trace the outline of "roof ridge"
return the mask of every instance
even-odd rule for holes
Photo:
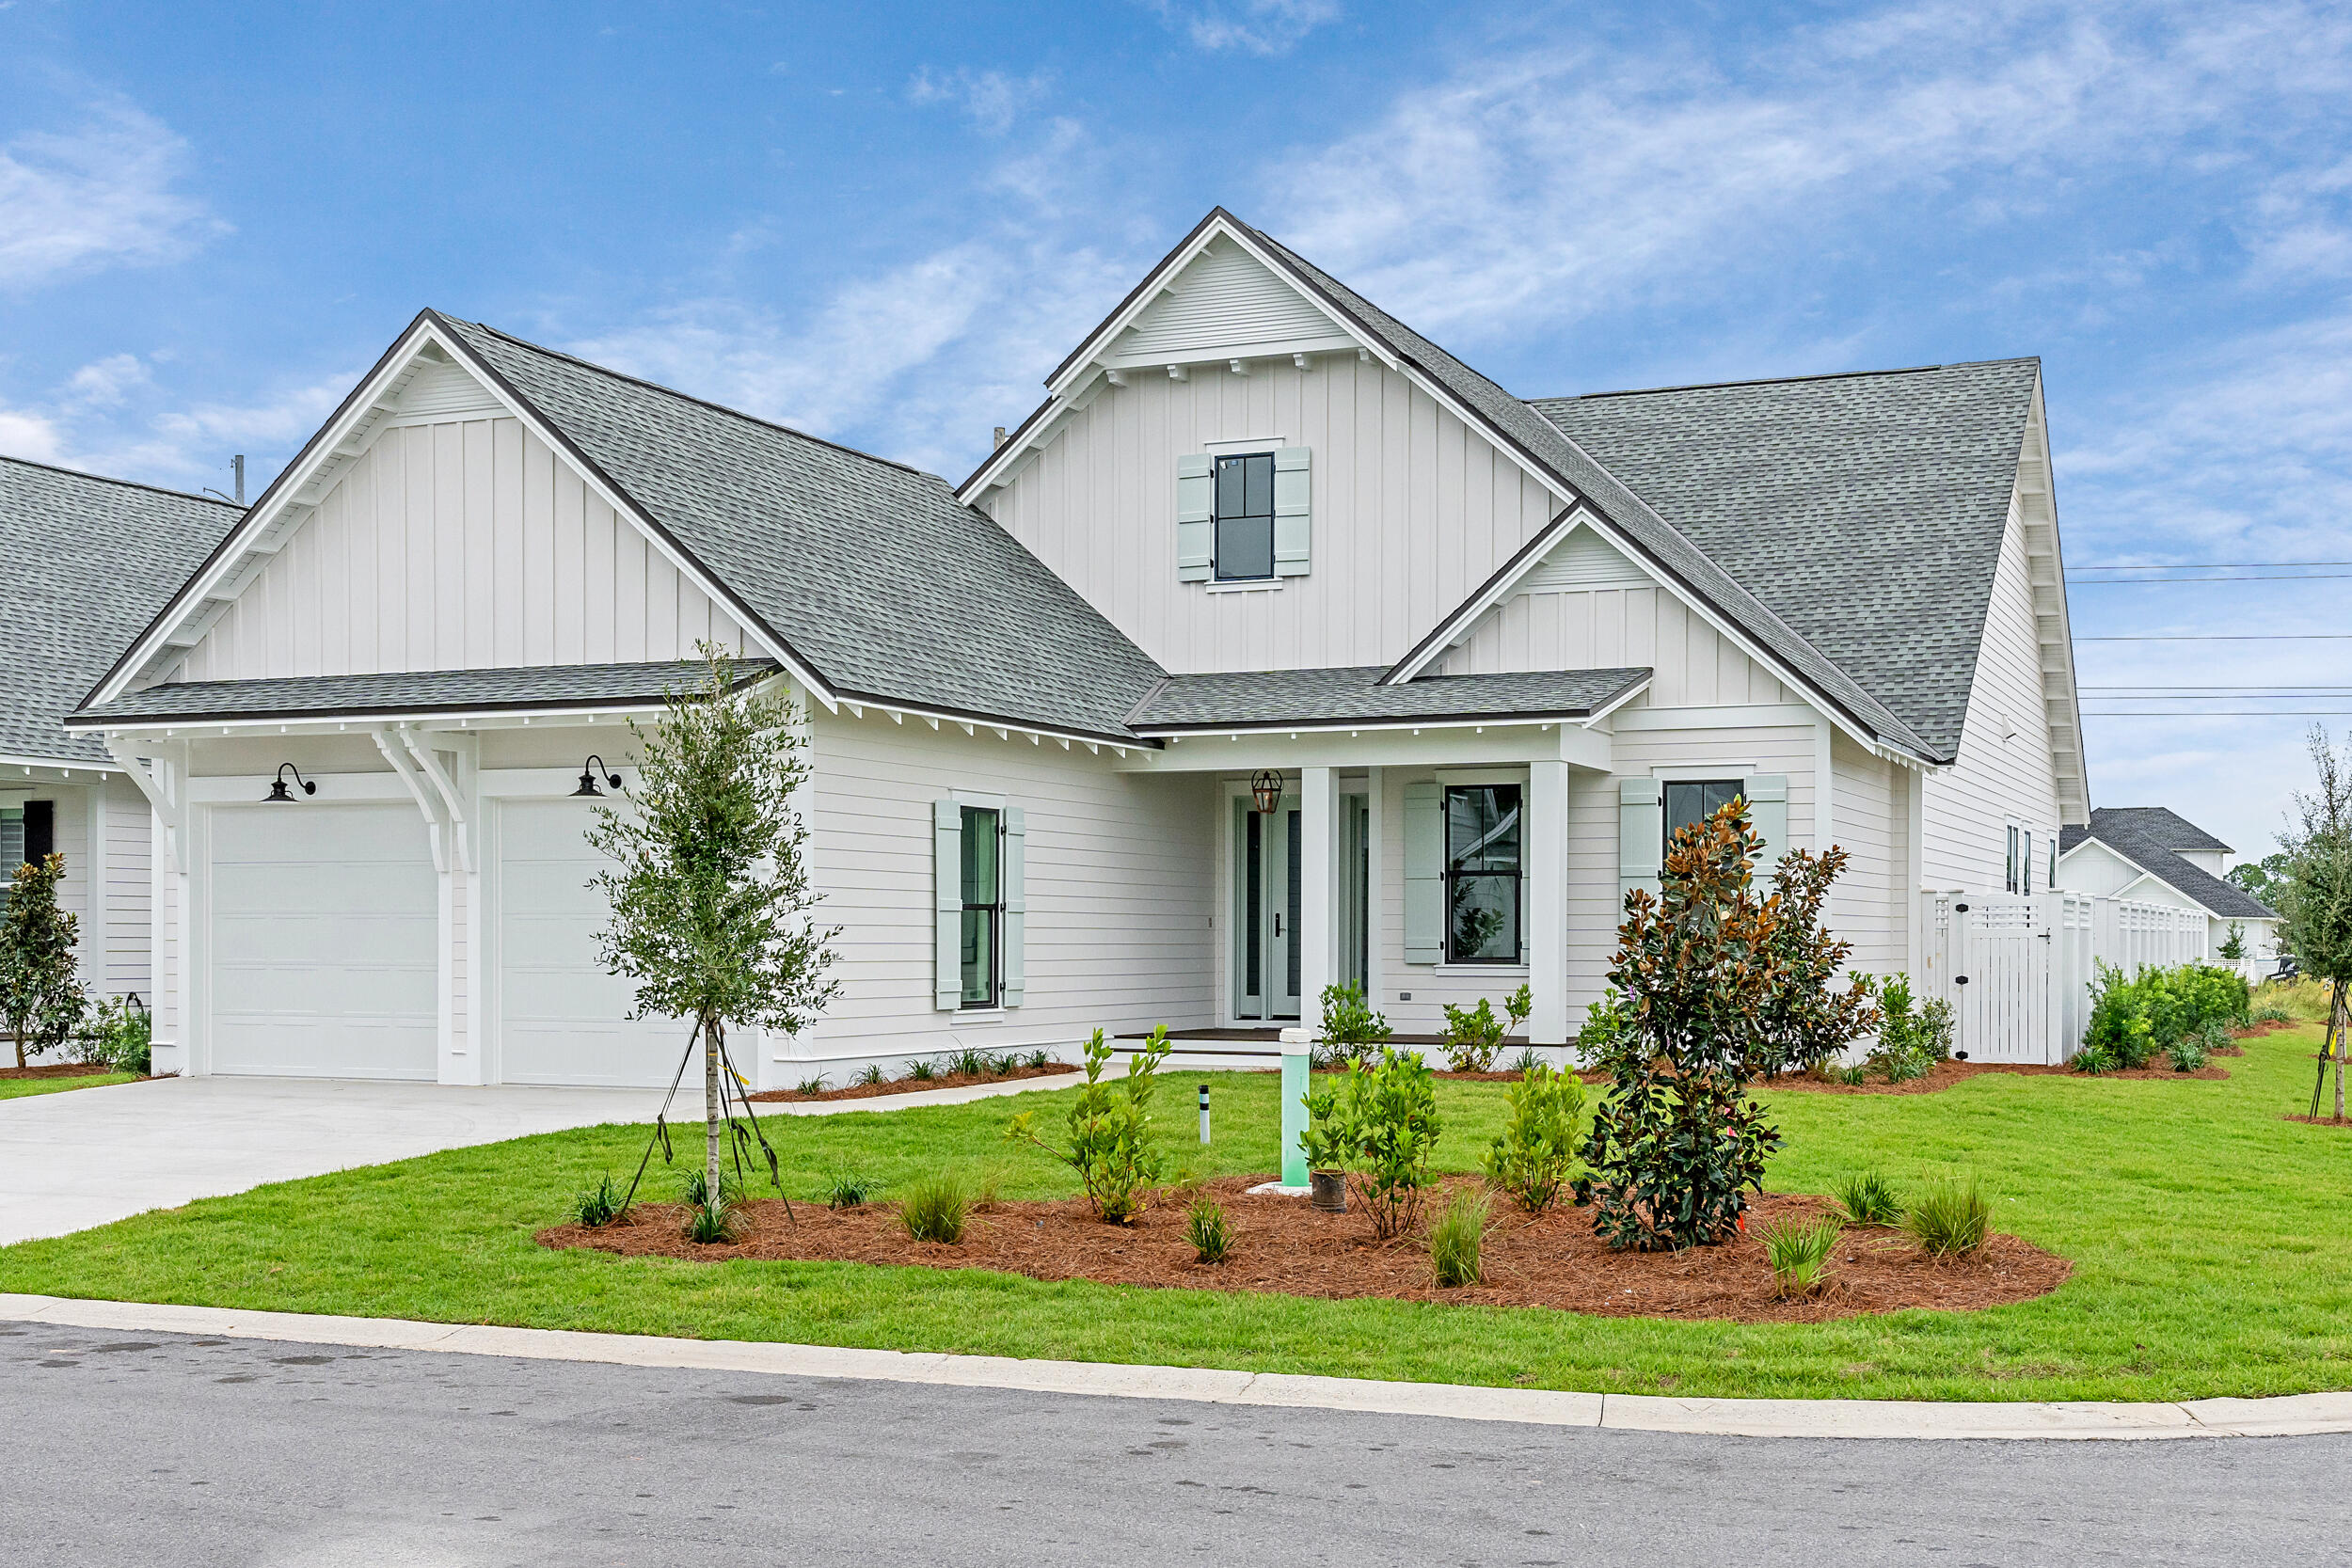
[[[473,327],[519,347],[570,364],[616,381],[632,385],[761,427],[858,458],[946,483],[943,477],[900,462],[834,441],[641,376],[634,375],[523,338],[488,324],[435,311],[445,319]]]
[[[140,489],[162,495],[200,501],[209,505],[229,507],[240,513],[247,509],[247,504],[197,492],[191,492],[10,455],[0,452],[0,462],[99,483]]]
[[[1522,400],[1532,404],[1662,394],[1675,392],[1781,385],[1806,382],[1899,376],[1994,366],[2039,363],[2039,356],[2020,356],[1976,361],[1945,362],[1874,370],[1815,372],[1782,376],[1743,378],[1708,383],[1681,384],[1544,396]]]

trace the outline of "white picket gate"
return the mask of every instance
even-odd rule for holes
[[[2095,962],[2106,961],[2130,973],[2144,965],[2169,966],[2204,959],[2209,928],[2203,912],[2165,905],[2057,891],[2034,895],[1933,893],[1922,895],[1922,962],[1917,993],[1949,1002],[1955,1014],[1955,1048],[1975,1060],[2054,1064],[2067,1060],[2079,1049],[2088,1026]]]

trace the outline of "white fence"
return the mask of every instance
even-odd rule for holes
[[[1975,1060],[2056,1064],[2069,1059],[2080,1046],[2088,1024],[2095,962],[2104,961],[2130,973],[2144,965],[2171,966],[2205,958],[2209,926],[2203,912],[2168,905],[2055,892],[2031,895],[1936,893],[1922,895],[1922,972],[1916,978],[1919,995],[1949,1001],[1956,1016],[1955,1048]]]

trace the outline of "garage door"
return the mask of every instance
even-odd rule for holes
[[[215,809],[211,815],[211,1017],[214,1069],[218,1072],[433,1080],[437,1075],[437,886],[423,822],[413,805],[330,805],[307,803]]]
[[[510,1083],[666,1086],[676,1069],[689,1026],[668,1019],[628,1022],[635,988],[630,981],[607,974],[597,958],[596,934],[606,924],[609,907],[589,879],[611,863],[584,840],[592,815],[582,801],[511,800],[501,807],[498,839],[501,1077]]]

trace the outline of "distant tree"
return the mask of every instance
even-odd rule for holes
[[[0,1016],[14,1039],[17,1068],[26,1067],[28,1055],[61,1045],[83,1017],[88,1002],[74,961],[79,918],[59,909],[56,891],[65,867],[63,855],[54,853],[16,868],[0,922]]]
[[[2329,1060],[2334,1062],[2334,1115],[2342,1120],[2345,1108],[2344,1074],[2347,984],[2352,984],[2352,737],[2340,757],[2323,726],[2313,725],[2307,738],[2317,787],[2293,796],[2298,822],[2280,838],[2289,863],[2280,902],[2284,938],[2306,974],[2328,981],[2331,990],[2326,1042],[2312,1102],[2315,1116]]]
[[[807,775],[791,701],[761,695],[754,682],[739,682],[725,653],[705,644],[707,676],[701,689],[670,694],[662,721],[648,732],[630,722],[638,749],[638,782],[628,790],[628,808],[598,807],[587,837],[616,864],[594,879],[609,898],[612,915],[598,941],[609,971],[636,980],[634,1017],[664,1015],[691,1021],[703,1048],[707,1126],[705,1204],[722,1209],[724,1106],[734,1087],[727,1080],[726,1032],[731,1024],[798,1032],[812,1024],[838,989],[827,976],[832,932],[817,928],[808,917],[818,896],[810,886],[805,852],[807,831],[789,799]]]
[[[2218,949],[2219,957],[2233,963],[2243,960],[2246,956],[2245,927],[2242,922],[2233,921],[2229,927],[2224,940]]]
[[[2291,857],[2282,850],[2265,857],[2260,861],[2244,863],[2230,868],[2225,879],[2246,893],[2275,909],[2289,870]]]

